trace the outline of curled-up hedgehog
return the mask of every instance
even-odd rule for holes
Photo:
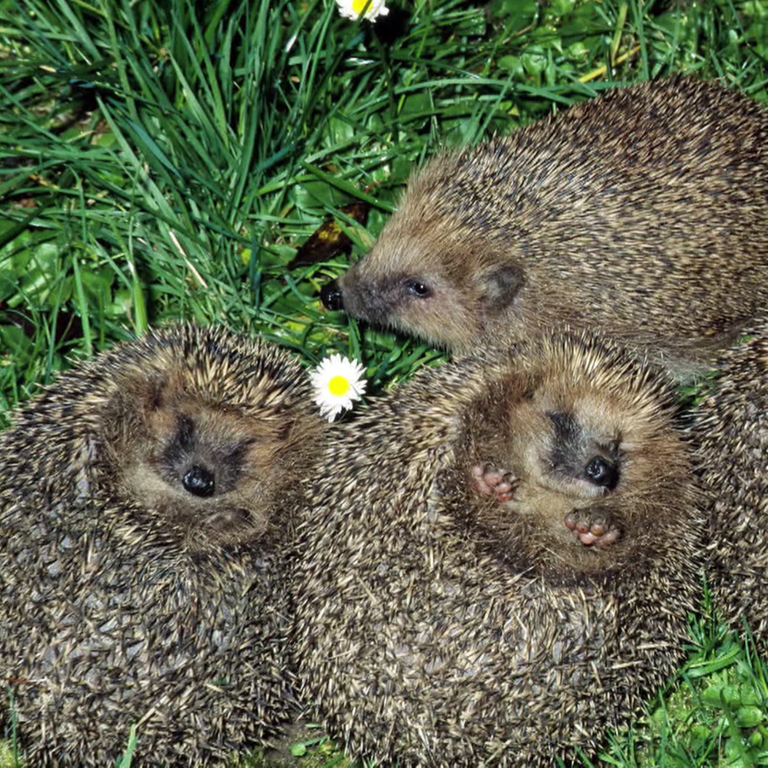
[[[552,766],[556,758],[594,751],[606,729],[624,724],[682,660],[688,612],[696,609],[700,588],[701,521],[690,476],[690,451],[679,423],[674,386],[663,372],[594,337],[552,335],[518,346],[511,355],[482,360],[469,359],[420,373],[331,434],[298,532],[302,555],[296,577],[296,658],[305,698],[352,755],[416,766],[482,765]]]
[[[682,378],[708,366],[768,299],[768,111],[746,96],[713,83],[678,77],[616,90],[472,148],[441,153],[416,174],[372,250],[337,281],[323,287],[323,303],[369,322],[417,336],[461,354],[477,354],[482,347],[525,340],[540,329],[565,323],[575,328],[598,328],[627,344],[643,346]]]
[[[764,318],[750,333],[750,337],[745,343],[730,350],[720,360],[718,378],[712,390],[700,403],[694,423],[704,504],[708,525],[708,574],[717,608],[736,629],[742,629],[744,619],[758,638],[768,643],[768,323]]]
[[[11,694],[0,714],[8,735],[14,718],[22,751],[30,765],[108,765],[123,752],[133,724],[139,740],[134,755],[141,763],[199,764],[229,758],[233,750],[267,742],[295,712],[294,681],[288,669],[287,635],[289,623],[286,553],[293,535],[300,476],[317,454],[324,423],[314,414],[308,385],[299,363],[278,350],[223,330],[182,325],[152,332],[74,368],[16,414],[13,427],[0,437],[0,520],[1,539],[0,610],[5,618],[0,641],[0,677]]]

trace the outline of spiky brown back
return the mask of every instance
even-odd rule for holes
[[[768,325],[764,321],[751,330],[752,339],[725,354],[719,363],[720,374],[713,391],[700,403],[694,429],[697,438],[705,505],[709,525],[708,548],[711,583],[717,607],[736,629],[741,629],[745,617],[756,636],[768,641],[768,470],[766,465],[768,454]]]
[[[644,548],[607,579],[586,576],[563,587],[526,570],[527,556],[517,557],[513,546],[502,558],[483,535],[452,509],[466,482],[456,468],[455,449],[463,438],[463,413],[496,378],[545,354],[586,376],[606,377],[605,384],[647,400],[654,418],[666,423],[671,417],[670,391],[640,365],[592,340],[569,338],[522,346],[511,360],[468,361],[421,373],[331,436],[300,534],[302,558],[295,587],[297,655],[305,692],[337,736],[355,753],[405,765],[472,765],[491,760],[501,765],[548,765],[577,747],[591,752],[606,727],[621,724],[674,668],[680,657],[687,612],[695,605],[698,588],[698,521],[685,484],[679,488],[674,508],[661,510],[658,548]]]
[[[768,288],[768,112],[746,96],[693,78],[673,78],[616,90],[471,149],[439,155],[411,180],[404,198],[369,255],[341,278],[345,306],[353,313],[430,339],[471,355],[482,337],[526,339],[535,329],[564,322],[659,349],[672,358],[713,359],[713,350],[731,344],[736,330],[766,302]],[[431,301],[380,308],[372,318],[359,308],[358,292],[373,306],[389,282],[410,277],[423,280],[435,290]],[[522,286],[509,305],[488,289],[485,276],[501,265],[520,270]]]
[[[0,611],[6,619],[0,641],[0,676],[12,690],[20,740],[34,765],[104,765],[119,755],[127,742],[130,725],[138,725],[137,759],[149,763],[193,764],[230,757],[232,750],[267,740],[293,712],[294,698],[285,640],[288,627],[286,549],[296,497],[286,492],[271,514],[271,536],[225,545],[211,539],[191,546],[185,530],[171,523],[159,508],[147,507],[126,493],[123,477],[129,456],[143,448],[145,416],[166,380],[212,412],[236,410],[252,423],[274,422],[275,428],[302,435],[303,441],[291,446],[268,474],[278,475],[277,489],[295,488],[299,465],[305,471],[323,425],[312,411],[310,391],[300,365],[279,350],[220,329],[184,325],[152,332],[75,368],[15,415],[15,427],[0,437],[0,523],[4,566],[0,580]],[[11,711],[4,705],[0,720],[9,727]]]

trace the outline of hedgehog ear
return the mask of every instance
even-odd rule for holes
[[[506,265],[493,268],[480,274],[478,278],[478,283],[481,294],[481,298],[486,310],[493,313],[502,311],[513,302],[524,282],[524,273],[521,267],[514,265]]]

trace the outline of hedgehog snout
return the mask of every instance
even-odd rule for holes
[[[336,311],[344,309],[343,297],[341,289],[335,280],[322,286],[320,297],[323,304],[329,311]]]
[[[216,485],[214,472],[202,466],[196,464],[190,467],[185,473],[182,478],[182,484],[186,491],[196,496],[204,498],[210,497],[214,494]]]
[[[401,276],[379,279],[361,278],[355,275],[354,279],[345,281],[345,289],[344,308],[347,313],[360,320],[385,327],[391,325],[394,318],[407,299],[404,287],[406,281]]]
[[[587,464],[584,471],[586,478],[595,485],[606,488],[610,490],[614,489],[617,484],[619,477],[619,469],[613,462],[602,456],[598,455],[591,458]]]

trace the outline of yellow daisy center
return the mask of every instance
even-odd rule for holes
[[[353,10],[357,15],[361,14],[368,4],[368,0],[352,0],[352,6]]]
[[[350,383],[348,379],[341,375],[336,375],[329,380],[328,387],[328,391],[335,396],[343,396],[350,390]]]

